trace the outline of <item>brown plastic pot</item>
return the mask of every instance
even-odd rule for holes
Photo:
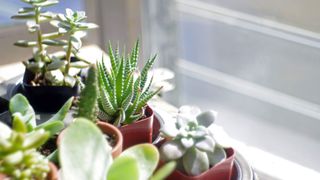
[[[112,157],[114,158],[120,155],[122,151],[123,143],[123,137],[121,133],[118,128],[114,126],[111,124],[104,122],[100,121],[96,121],[98,122],[96,123],[99,129],[105,134],[109,136],[113,136],[114,135],[116,141],[116,145],[113,147],[112,148]],[[57,139],[57,144],[59,145],[63,136],[65,130],[63,130],[59,135]]]
[[[130,124],[119,127],[119,129],[121,132],[123,136],[123,149],[127,149],[127,148],[137,144],[146,143],[151,143],[152,141],[152,135],[153,125],[154,113],[152,109],[148,106],[147,105],[145,112],[146,118],[141,119]]]
[[[57,168],[53,163],[49,162],[49,164],[50,172],[48,174],[46,179],[49,180],[58,180],[58,172]],[[7,176],[3,174],[0,174],[0,180],[6,180],[7,178]]]
[[[227,154],[227,159],[219,163],[212,167],[207,171],[202,173],[202,174],[195,176],[189,176],[185,174],[178,170],[173,171],[173,173],[166,179],[169,180],[210,180],[208,179],[217,180],[231,180],[233,169],[234,160],[235,156],[235,152],[233,148],[227,148],[225,150]],[[163,164],[163,162],[160,163]]]
[[[122,151],[123,141],[123,137],[121,133],[118,128],[114,126],[111,124],[105,122],[99,121],[97,121],[97,125],[103,133],[109,135],[107,136],[111,136],[115,137],[115,139],[116,143],[114,147],[112,147],[112,157],[114,158],[120,155]]]

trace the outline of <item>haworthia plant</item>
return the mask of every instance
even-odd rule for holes
[[[0,130],[1,134],[0,139],[0,174],[4,174],[6,178],[13,179],[30,179],[45,180],[50,170],[48,160],[38,152],[35,150],[46,142],[49,137],[49,133],[43,129],[39,129],[28,133],[27,127],[21,118],[13,118],[13,129],[12,131],[5,125],[0,122]]]
[[[160,91],[161,87],[155,91],[151,91],[150,88],[152,82],[152,78],[148,79],[148,72],[152,66],[157,56],[155,56],[147,61],[140,73],[138,69],[139,41],[137,41],[133,49],[129,55],[119,55],[119,47],[114,52],[109,42],[108,52],[110,57],[111,68],[107,68],[103,58],[98,64],[99,90],[100,95],[98,100],[99,112],[99,118],[112,123],[117,126],[124,124],[129,124],[143,117],[146,105],[149,100]]]
[[[162,136],[170,140],[163,144],[160,149],[161,157],[164,161],[168,161],[175,160],[182,164],[180,170],[192,176],[198,175],[206,171],[211,167],[220,162],[226,159],[226,154],[224,150],[224,146],[217,141],[216,140],[214,135],[210,132],[209,126],[212,126],[216,117],[216,112],[212,111],[201,112],[199,108],[190,106],[184,106],[179,109],[176,121],[174,125],[165,124],[161,130]]]
[[[89,62],[77,56],[78,52],[82,45],[81,38],[86,35],[85,31],[97,27],[95,24],[82,22],[86,19],[85,12],[81,11],[74,12],[70,9],[66,9],[66,15],[43,11],[43,8],[57,4],[60,1],[54,0],[20,0],[30,6],[19,9],[19,10],[17,15],[12,16],[13,19],[23,20],[27,20],[28,31],[33,34],[36,34],[36,41],[20,40],[13,44],[20,47],[29,47],[33,48],[33,60],[23,62],[27,69],[35,74],[34,79],[30,83],[33,85],[39,85],[68,86],[73,87],[78,79],[77,75],[81,68],[87,67]],[[53,26],[57,28],[57,32],[43,33],[41,26],[42,23],[49,21]],[[53,54],[49,54],[47,50],[49,46],[56,46],[61,47],[66,52],[61,55]],[[82,62],[71,62],[71,56],[77,57]],[[61,38],[66,36],[66,40]]]
[[[97,180],[105,179],[110,180],[126,179],[135,180],[144,180],[148,179],[157,180],[164,179],[172,172],[175,167],[176,162],[171,162],[165,165],[153,175],[152,175],[156,168],[159,160],[159,153],[156,147],[151,144],[140,144],[127,149],[119,156],[114,160],[112,160],[111,151],[111,147],[107,144],[101,131],[91,122],[82,118],[77,118],[66,130],[59,146],[59,155],[61,166],[63,180],[71,180],[75,179],[80,180],[84,179]]]

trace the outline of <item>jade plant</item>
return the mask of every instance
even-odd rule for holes
[[[155,95],[159,92],[161,87],[154,91],[150,90],[150,87],[152,83],[152,78],[148,79],[148,72],[152,66],[156,58],[156,56],[148,60],[141,71],[139,73],[138,66],[139,42],[138,40],[130,54],[126,56],[124,55],[120,56],[118,46],[114,52],[110,43],[109,44],[108,51],[110,58],[111,67],[107,68],[103,58],[98,64],[99,90],[99,97],[98,101],[99,113],[99,119],[112,123],[116,126],[120,126],[123,124],[129,124],[142,118],[143,117],[147,102]]]
[[[76,118],[74,122],[66,130],[59,146],[59,156],[61,167],[61,176],[62,180],[66,179],[70,180],[74,179],[81,180],[98,180],[105,179],[110,180],[127,179],[138,180],[142,179],[144,180],[148,179],[157,180],[163,179],[171,173],[175,167],[175,162],[170,162],[156,172],[154,173],[159,160],[159,153],[156,147],[151,144],[140,144],[132,147],[126,150],[119,156],[113,160],[111,154],[111,147],[106,142],[102,133],[95,125],[95,124],[83,118]]]
[[[178,169],[183,172],[191,176],[196,176],[208,170],[209,168],[226,159],[226,153],[224,149],[225,145],[222,143],[220,144],[216,137],[210,129],[214,122],[216,117],[216,112],[212,111],[201,112],[199,108],[188,106],[181,106],[174,125],[166,124],[161,130],[163,137],[169,140],[163,144],[160,149],[161,157],[162,160],[167,161],[176,160],[179,165]]]
[[[26,179],[30,179],[45,180],[47,176],[50,171],[49,162],[45,157],[35,150],[46,142],[49,137],[49,133],[43,129],[39,129],[28,133],[28,128],[26,124],[19,118],[15,118],[13,121],[13,128],[12,130],[5,125],[0,122],[0,174],[4,175],[7,179]]]
[[[40,129],[44,129],[49,132],[50,136],[50,137],[61,131],[64,127],[64,123],[63,121],[65,118],[72,104],[73,97],[68,100],[61,108],[57,113],[52,116],[49,120],[39,125],[37,125],[36,120],[36,116],[34,111],[32,107],[29,103],[27,99],[21,94],[17,94],[11,98],[9,102],[9,108],[13,121],[18,119],[25,123],[27,127],[27,131],[30,132]]]
[[[85,31],[97,27],[95,24],[82,22],[86,19],[85,13],[81,11],[79,12],[74,12],[68,8],[66,11],[66,15],[43,11],[43,8],[57,4],[60,1],[54,0],[20,0],[30,6],[19,9],[18,14],[11,17],[14,19],[27,20],[28,31],[36,36],[36,41],[20,40],[13,44],[20,47],[33,47],[33,60],[24,61],[23,63],[29,71],[33,72],[35,76],[29,83],[35,86],[41,85],[66,86],[74,87],[79,69],[86,67],[88,62],[80,58],[79,59],[86,63],[71,62],[71,55],[77,57],[77,53],[81,46],[81,38],[85,35]],[[57,29],[57,31],[44,34],[41,26],[43,23],[50,21]],[[51,46],[55,46],[62,47],[66,52],[61,54],[49,54],[47,48]],[[74,71],[70,71],[71,67],[74,67]],[[66,40],[62,38],[66,36]]]

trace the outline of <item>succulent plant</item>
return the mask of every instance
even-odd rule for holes
[[[77,75],[81,68],[88,66],[88,62],[80,58],[77,58],[84,61],[72,63],[71,60],[71,55],[77,56],[77,52],[81,46],[81,37],[85,36],[85,31],[97,27],[95,24],[81,22],[86,19],[85,12],[74,12],[68,8],[65,15],[60,14],[56,15],[55,13],[43,11],[43,8],[57,4],[60,1],[54,0],[20,0],[30,6],[19,9],[18,14],[11,17],[14,19],[23,20],[27,20],[28,31],[33,34],[36,34],[36,41],[20,40],[13,44],[20,47],[33,47],[33,60],[25,61],[23,63],[29,71],[34,73],[34,79],[30,83],[33,85],[49,85],[60,86],[64,85],[72,87],[75,85],[77,79]],[[41,23],[51,21],[52,25],[58,28],[57,32],[43,33],[41,27]],[[59,46],[64,48],[66,52],[59,55],[57,54],[49,54],[47,50],[49,46]],[[67,40],[62,39],[63,36],[67,36]],[[73,67],[73,71],[69,70]],[[58,16],[58,20],[53,20],[57,18]]]
[[[89,62],[77,56],[78,52],[82,46],[82,42],[81,38],[87,35],[85,31],[99,27],[96,24],[84,22],[87,18],[84,11],[73,11],[67,8],[66,10],[66,14],[58,14],[57,19],[50,22],[53,26],[58,27],[58,32],[67,36],[66,44],[62,45],[66,52],[65,56],[66,64],[63,68],[62,72],[64,76],[64,81],[66,85],[74,86],[76,80],[75,76],[81,71],[78,71],[82,68],[88,67]],[[72,56],[76,57],[82,61],[75,62],[71,62],[71,58]],[[71,68],[75,68],[73,72],[70,71]]]
[[[38,152],[35,150],[39,147],[46,142],[49,137],[49,133],[43,129],[39,129],[28,133],[27,127],[23,121],[16,117],[13,121],[13,131],[5,125],[0,122],[0,132],[2,132],[0,136],[0,174],[4,174],[7,178],[15,180],[24,180],[33,179],[42,180],[46,179],[47,175],[50,171],[49,164],[48,160]]]
[[[223,146],[225,144],[220,144],[216,139],[209,127],[213,125],[217,113],[213,111],[207,111],[201,113],[200,109],[196,107],[186,106],[182,106],[179,110],[179,112],[176,118],[176,121],[174,125],[169,124],[165,124],[161,131],[162,135],[169,140],[163,144],[160,149],[161,154],[161,158],[165,161],[174,160],[178,161],[179,170],[180,170],[192,176],[198,175],[207,170],[211,167],[227,158]]]
[[[129,124],[139,119],[144,116],[144,110],[148,101],[162,89],[160,88],[154,91],[150,90],[151,83],[153,78],[148,79],[148,72],[152,66],[157,56],[155,56],[147,61],[141,72],[138,72],[138,65],[137,65],[139,50],[139,41],[137,41],[131,53],[127,56],[124,55],[120,56],[118,47],[114,52],[110,43],[108,48],[111,67],[107,68],[103,58],[98,64],[99,95],[98,101],[99,113],[99,118],[112,123],[116,126],[120,126],[122,124]]]
[[[98,90],[97,71],[96,67],[95,65],[91,65],[88,71],[88,75],[85,82],[85,86],[83,90],[82,90],[80,94],[80,98],[78,103],[78,107],[76,115],[76,117],[82,117],[92,121],[95,122],[97,118],[97,113],[98,111],[97,106]]]
[[[61,165],[61,180],[68,180],[72,179],[83,180],[99,180],[103,179],[114,180],[122,179],[139,180],[144,179],[159,180],[164,179],[174,170],[176,163],[172,162],[168,163],[154,173],[157,167],[159,160],[159,153],[156,147],[151,144],[141,144],[130,147],[123,152],[116,158],[112,160],[111,151],[111,147],[106,142],[102,133],[95,124],[83,118],[76,118],[74,122],[66,129],[63,137],[59,146],[59,157]]]
[[[47,121],[39,125],[37,125],[36,120],[36,116],[34,111],[32,107],[29,103],[27,99],[21,94],[17,94],[11,98],[9,102],[9,109],[13,120],[17,120],[18,119],[24,123],[25,123],[27,127],[27,131],[30,132],[35,131],[40,129],[44,129],[49,132],[50,136],[52,136],[61,131],[64,127],[64,123],[63,121],[66,116],[67,113],[72,104],[73,97],[68,100],[54,116]]]

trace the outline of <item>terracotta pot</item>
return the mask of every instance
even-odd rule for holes
[[[147,105],[145,112],[146,118],[137,121],[130,124],[119,127],[119,129],[121,132],[123,136],[123,149],[127,149],[127,148],[137,144],[146,143],[151,143],[152,141],[152,136],[153,124],[154,114],[152,109],[148,106]]]
[[[225,150],[227,154],[227,159],[219,163],[212,167],[207,171],[202,173],[202,174],[195,176],[189,176],[185,174],[178,170],[176,170],[166,179],[169,180],[207,180],[211,179],[218,180],[231,180],[231,176],[232,176],[235,153],[234,149],[230,148],[226,149]]]
[[[46,179],[49,180],[58,180],[58,171],[56,167],[53,163],[49,162],[49,164],[50,172],[48,174]],[[2,174],[0,174],[0,180],[6,180],[6,175]]]
[[[58,180],[58,172],[57,168],[53,163],[49,162],[50,171],[47,177],[48,180]]]
[[[100,121],[96,121],[98,122],[96,123],[99,129],[105,134],[110,136],[111,135],[115,135],[116,144],[113,148],[112,146],[112,157],[114,158],[121,154],[123,145],[123,137],[121,133],[118,128],[114,126],[111,124],[104,122]],[[59,145],[63,136],[65,130],[63,130],[59,135],[57,139],[57,144]]]
[[[123,137],[121,133],[118,128],[108,123],[100,121],[99,121],[96,123],[97,125],[103,133],[108,135],[109,136],[114,136],[115,138],[116,143],[112,150],[112,154],[113,158],[114,158],[120,155],[122,151],[123,141]]]

